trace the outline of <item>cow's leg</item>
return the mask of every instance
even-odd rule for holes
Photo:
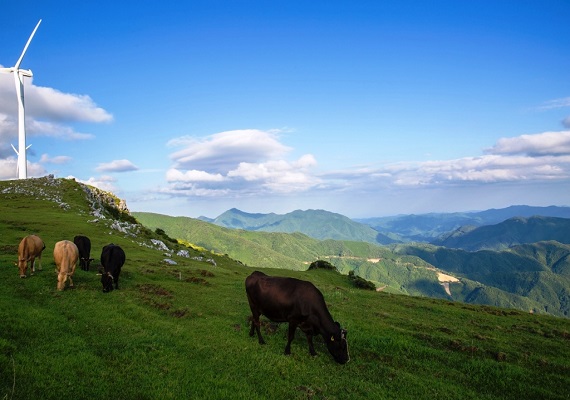
[[[296,329],[298,324],[290,321],[289,323],[288,332],[288,340],[286,345],[284,354],[286,355],[290,355],[291,351],[290,352],[291,342],[293,341]]]
[[[114,278],[115,288],[116,289],[118,290],[119,288],[118,281],[119,279],[119,275],[117,274],[118,275]]]
[[[70,288],[73,288],[74,286],[74,284],[72,280],[72,275],[67,275],[67,276],[69,280],[70,284],[69,283]]]
[[[255,331],[257,334],[259,344],[265,344],[265,342],[261,334],[260,329],[260,313],[252,309],[252,321],[249,335],[253,337]]]
[[[306,335],[309,348],[309,351],[312,356],[316,356],[317,354],[314,348],[313,341],[313,334],[311,333],[306,332]]]
[[[38,270],[40,271],[42,270],[41,257],[42,256],[41,253],[40,253],[37,258],[39,262]]]
[[[65,283],[67,279],[67,274],[65,273],[60,272],[58,275],[58,279],[57,290],[59,291],[63,291],[65,286]]]
[[[31,274],[32,276],[35,272],[35,257],[32,257],[30,260],[31,270]]]

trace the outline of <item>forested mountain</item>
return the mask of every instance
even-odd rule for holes
[[[283,215],[271,213],[267,214],[253,214],[244,212],[234,208],[227,211],[214,219],[200,218],[203,220],[228,228],[252,231],[292,233],[298,232],[319,240],[327,239],[361,241],[371,243],[389,244],[395,241],[375,231],[370,226],[352,220],[342,215],[322,210],[297,210]]]
[[[450,248],[457,248],[470,251],[475,251],[484,249],[493,250],[502,250],[519,244],[532,243],[543,241],[555,240],[561,243],[570,243],[570,219],[562,218],[537,216],[529,218],[515,217],[494,225],[488,225],[470,229],[460,229],[443,236],[431,243],[433,244]]]
[[[502,209],[494,209],[476,212],[454,213],[435,213],[415,215],[403,215],[353,220],[343,215],[323,210],[299,210],[284,214],[275,214],[247,213],[234,208],[213,219],[204,217],[198,219],[228,228],[256,231],[293,233],[298,232],[319,240],[329,239],[361,241],[382,245],[395,243],[418,242],[431,242],[439,239],[443,235],[448,235],[452,232],[465,232],[484,225],[493,225],[514,217],[529,217],[536,216],[570,218],[570,207],[546,207],[513,206]]]
[[[432,265],[460,279],[460,284],[451,285],[452,298],[470,303],[480,303],[539,311],[546,311],[555,315],[570,316],[570,245],[549,241],[515,246],[503,251],[484,250],[473,252],[424,244],[392,245],[391,249],[397,254],[417,256]]]
[[[419,242],[430,242],[446,234],[460,229],[466,231],[480,226],[497,224],[513,217],[529,217],[536,216],[570,218],[570,207],[559,207],[555,206],[543,207],[537,207],[520,205],[499,209],[493,209],[475,212],[447,213],[434,213],[415,215],[403,215],[362,219],[355,220],[369,225],[382,234],[396,236],[400,238],[402,242],[414,241]]]

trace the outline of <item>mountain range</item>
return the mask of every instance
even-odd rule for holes
[[[270,214],[249,213],[233,208],[214,218],[199,217],[203,221],[227,228],[261,232],[277,232],[290,233],[299,232],[319,240],[329,239],[359,241],[383,245],[396,243],[421,242],[440,244],[444,239],[448,239],[447,245],[453,242],[451,237],[458,237],[479,227],[498,224],[512,218],[528,218],[536,216],[559,218],[570,218],[570,207],[551,206],[547,207],[539,207],[519,205],[500,209],[493,209],[475,212],[455,213],[435,213],[415,215],[403,215],[353,220],[343,215],[323,210],[298,210],[285,214],[268,213]]]
[[[513,217],[512,213],[535,214],[546,210],[534,207],[518,206],[500,210],[490,210],[469,218],[445,215],[438,221],[434,213],[423,219],[424,231],[417,216],[410,216],[407,230],[414,229],[422,237],[428,237],[433,229],[426,221],[431,220],[443,233],[431,243],[393,240],[390,245],[380,245],[372,240],[371,227],[340,215],[321,210],[297,211],[286,215],[268,214],[248,214],[233,208],[210,222],[184,217],[175,217],[145,213],[133,213],[137,220],[152,229],[161,228],[171,236],[230,256],[250,266],[302,270],[307,268],[309,263],[317,259],[328,260],[343,275],[353,271],[356,275],[373,282],[379,290],[410,295],[443,298],[465,302],[515,308],[567,317],[570,312],[570,219],[549,216]],[[504,217],[510,218],[494,225],[472,226],[456,228],[457,220],[481,223]],[[563,207],[548,207],[545,213],[563,215],[568,210]],[[405,226],[406,216],[399,216],[401,229]],[[456,229],[444,233],[442,226],[449,226]],[[280,228],[291,233],[274,232]],[[328,232],[337,239],[327,238]],[[351,236],[351,232],[357,232],[357,236]],[[387,231],[384,238],[393,233]]]

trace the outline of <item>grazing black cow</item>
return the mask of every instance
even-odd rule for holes
[[[77,247],[79,251],[79,257],[80,265],[81,269],[85,271],[89,271],[90,262],[94,260],[93,258],[90,258],[91,242],[89,238],[81,235],[74,236],[73,242]]]
[[[340,328],[340,324],[334,321],[328,310],[322,294],[311,282],[285,277],[272,277],[256,270],[246,278],[245,283],[247,296],[253,317],[249,335],[253,336],[256,330],[259,344],[265,344],[260,331],[260,314],[275,322],[288,322],[288,340],[285,350],[285,354],[290,354],[290,347],[297,327],[299,326],[306,335],[311,355],[316,355],[312,339],[314,335],[321,334],[328,349],[336,362],[343,364],[349,361],[348,345],[346,338],[346,330]]]
[[[113,290],[113,284],[115,289],[119,289],[118,284],[119,277],[122,267],[125,262],[126,257],[123,250],[120,246],[112,244],[112,243],[103,247],[101,258],[101,263],[103,267],[101,282],[103,286],[103,292],[109,292]]]

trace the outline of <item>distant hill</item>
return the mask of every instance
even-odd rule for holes
[[[234,208],[227,211],[214,219],[206,219],[206,221],[228,228],[237,229],[242,229],[250,231],[292,233],[299,232],[316,239],[322,240],[326,239],[360,241],[378,244],[387,244],[396,242],[387,236],[376,231],[368,225],[357,222],[345,216],[322,210],[297,210],[283,215],[271,213],[267,214],[253,214],[244,212]]]
[[[515,217],[494,225],[489,225],[467,229],[460,229],[431,242],[433,244],[450,248],[456,248],[471,251],[475,251],[484,249],[493,250],[500,250],[520,244],[531,243],[553,240],[563,243],[570,243],[570,219],[562,218],[536,216],[528,218],[520,217]]]
[[[403,215],[361,219],[355,221],[369,225],[380,233],[394,238],[398,237],[401,242],[430,242],[444,234],[468,227],[477,227],[495,224],[514,217],[529,217],[536,216],[570,218],[570,207],[559,207],[555,206],[543,207],[538,207],[522,205],[518,205],[500,209],[493,209],[475,212],[445,213],[434,213],[415,215]]]

